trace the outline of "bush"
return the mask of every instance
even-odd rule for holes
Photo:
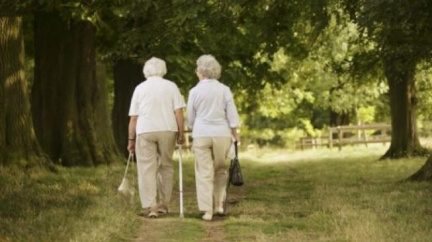
[[[430,121],[421,121],[423,122],[419,122],[418,125],[419,136],[422,137],[430,137],[432,133],[432,122]]]

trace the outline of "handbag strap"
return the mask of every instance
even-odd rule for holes
[[[124,178],[125,178],[129,167],[130,161],[133,160],[134,155],[132,154],[134,153],[130,152],[129,155],[127,162],[127,164],[124,175],[123,179]]]
[[[235,141],[234,140],[235,154],[235,158],[238,158],[238,150],[237,143],[239,142]]]

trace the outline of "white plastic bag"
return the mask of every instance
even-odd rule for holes
[[[127,163],[127,165],[125,171],[124,176],[120,185],[118,188],[118,192],[130,203],[133,203],[133,199],[135,194],[135,190],[130,180],[126,177],[129,165],[131,158],[133,161],[133,154],[131,153],[130,152],[129,157]]]
[[[234,141],[233,141],[228,152],[227,157],[227,158],[231,160],[235,158],[236,157],[235,150]]]

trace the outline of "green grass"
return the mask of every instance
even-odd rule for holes
[[[4,168],[0,169],[0,241],[129,241],[135,239],[142,241],[431,241],[432,221],[432,183],[404,182],[406,178],[419,169],[426,162],[425,158],[408,159],[395,161],[376,161],[387,149],[380,144],[368,147],[346,147],[342,151],[322,149],[297,152],[281,150],[253,150],[243,151],[240,156],[245,182],[244,187],[230,187],[230,198],[229,215],[209,223],[201,220],[197,209],[192,156],[184,155],[184,200],[185,218],[178,218],[178,183],[176,185],[170,214],[155,220],[139,217],[139,202],[136,196],[134,206],[128,205],[115,191],[122,178],[123,166],[88,168],[61,168],[57,174],[40,171],[21,173]]]
[[[110,168],[104,167],[97,168],[59,168],[59,173],[51,173],[44,171],[33,171],[25,173],[1,168],[0,173],[0,224],[1,230],[0,241],[111,241],[127,241],[139,225],[139,221],[134,214],[135,210],[130,208],[123,198],[116,194],[116,188],[119,184],[122,175],[119,167]]]

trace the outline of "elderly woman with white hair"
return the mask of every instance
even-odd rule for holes
[[[195,155],[195,171],[198,207],[200,211],[204,212],[203,219],[208,221],[212,220],[214,214],[224,214],[223,206],[226,195],[225,189],[227,184],[227,158],[233,139],[239,141],[237,130],[239,123],[239,117],[230,88],[218,81],[221,73],[221,67],[218,61],[211,55],[203,55],[196,60],[197,67],[196,73],[199,80],[198,84],[190,90],[187,106],[187,116],[188,126],[192,129],[193,143],[192,147]]]
[[[173,82],[163,78],[167,71],[165,61],[153,57],[144,64],[143,72],[146,79],[135,88],[132,98],[129,113],[130,118],[128,134],[128,148],[129,152],[136,152],[138,175],[138,181],[139,193],[142,207],[150,218],[154,218],[158,217],[158,213],[167,213],[171,199],[173,187],[173,177],[174,171],[172,158],[176,142],[181,145],[184,141],[184,137],[183,128],[184,124],[183,117],[183,110],[185,104],[177,85]]]

